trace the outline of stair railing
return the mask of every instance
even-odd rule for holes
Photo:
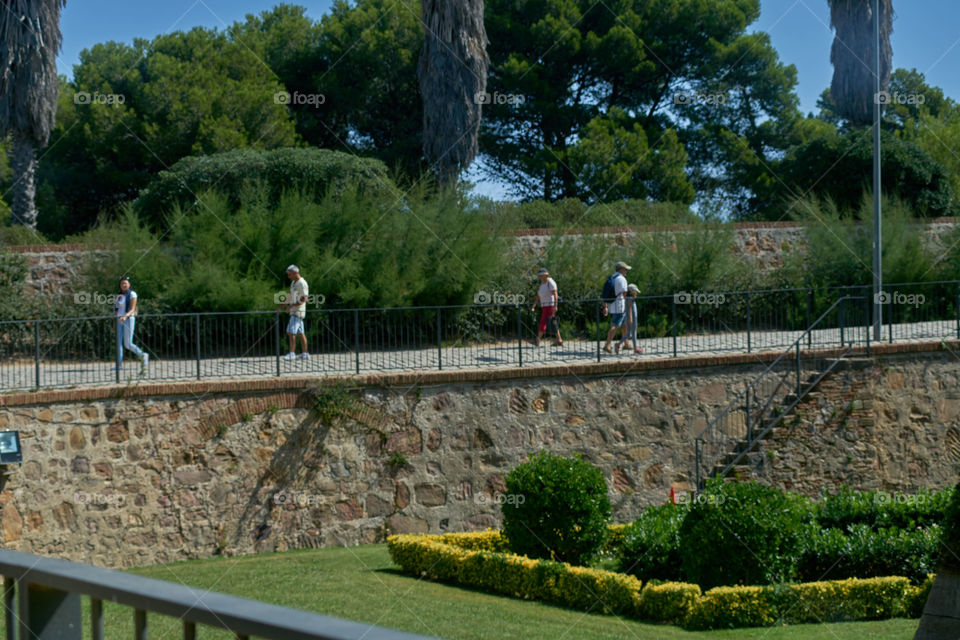
[[[771,363],[695,437],[695,468],[696,490],[702,492],[709,477],[726,475],[774,428],[778,426],[820,381],[857,348],[864,346],[866,355],[870,355],[870,299],[866,297],[845,296],[838,299]],[[814,374],[804,381],[804,369]],[[807,350],[800,350],[805,342]]]

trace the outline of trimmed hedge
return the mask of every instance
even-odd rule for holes
[[[498,532],[433,535],[391,535],[387,540],[390,556],[406,573],[521,598],[537,600],[576,609],[620,614],[643,620],[672,623],[692,629],[728,628],[835,621],[876,620],[905,615],[919,617],[933,581],[933,576],[916,588],[904,577],[871,578],[760,587],[754,586],[717,587],[702,594],[698,585],[679,583],[649,584],[645,586],[632,576],[482,549],[498,548],[504,541]]]
[[[388,546],[392,559],[406,572],[436,580],[451,582],[519,598],[538,600],[577,609],[635,616],[641,584],[635,577],[612,572],[597,570],[546,560],[535,560],[511,554],[465,549],[448,542],[441,542],[437,536],[403,534],[388,537]]]

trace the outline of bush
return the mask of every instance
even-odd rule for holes
[[[682,580],[679,531],[684,518],[689,510],[687,506],[667,504],[646,509],[641,516],[624,530],[624,539],[620,555],[620,571],[634,575],[643,580]]]
[[[723,585],[746,584],[768,584],[790,581],[796,573],[796,565],[806,533],[811,527],[812,508],[805,498],[753,482],[726,483],[716,480],[709,483],[703,498],[692,505],[680,528],[680,552],[683,571],[688,581],[696,583],[705,589]]]
[[[227,197],[232,208],[240,207],[243,191],[260,183],[268,188],[270,203],[276,203],[284,191],[308,193],[316,201],[322,200],[328,193],[338,194],[348,189],[355,189],[362,193],[386,194],[398,199],[400,195],[381,161],[321,148],[281,148],[272,150],[241,149],[207,155],[184,157],[166,171],[162,171],[134,202],[135,209],[141,217],[158,226],[174,208],[190,209],[195,202],[196,195],[214,188]]]
[[[505,480],[508,498],[502,508],[505,535],[513,552],[536,558],[546,558],[582,565],[602,547],[608,534],[607,524],[611,511],[605,480],[601,471],[580,457],[566,458],[543,451],[510,471]]]
[[[907,495],[900,493],[893,494],[883,491],[856,491],[844,486],[837,494],[824,496],[817,506],[817,521],[824,528],[835,528],[845,530],[854,525],[864,524],[875,530],[887,527],[894,527],[902,529],[913,529],[942,524],[953,492],[952,487],[937,491],[921,489],[915,494]]]
[[[638,615],[640,619],[681,625],[685,624],[701,596],[701,591],[698,585],[675,582],[661,584],[646,584],[641,593],[638,608]]]
[[[960,561],[957,557],[956,550],[960,549],[960,482],[955,487],[946,511],[942,541],[944,548],[940,561],[943,566],[960,571]]]
[[[911,587],[908,591],[904,601],[903,613],[906,617],[913,618],[917,618],[921,617],[934,582],[935,578],[935,574],[929,574],[923,582],[919,586]]]
[[[935,567],[940,541],[940,528],[936,525],[923,529],[904,530],[893,528],[887,528],[874,531],[867,524],[852,525],[848,532],[833,528],[813,531],[805,544],[799,563],[800,579],[805,580],[882,577],[894,575],[907,577],[915,584],[920,584]]]

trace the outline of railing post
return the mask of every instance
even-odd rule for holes
[[[360,370],[360,341],[359,318],[359,310],[355,309],[354,312],[355,344],[355,371],[359,376]]]
[[[799,341],[796,346],[796,359],[795,363],[796,377],[796,394],[799,399],[801,392],[801,376],[800,353],[800,346]]]
[[[807,289],[806,316],[805,329],[808,330],[811,328],[811,317],[813,312],[814,296],[813,289]],[[808,332],[807,337],[808,345],[808,349],[812,349],[812,332]]]
[[[116,345],[117,349],[115,367],[115,381],[118,385],[120,381],[120,373],[121,359],[123,351],[122,338],[122,328],[121,324],[115,316],[112,320],[116,328]]]
[[[956,331],[957,335],[957,339],[960,340],[960,281],[957,281],[957,286],[955,306],[957,322]]]
[[[747,353],[750,353],[752,345],[751,342],[751,323],[750,318],[751,314],[750,297],[749,291],[746,294],[746,322],[747,344]]]
[[[91,635],[93,640],[103,640],[104,636],[104,630],[103,611],[102,600],[97,598],[91,598],[90,602],[91,616]]]
[[[15,610],[16,582],[14,578],[8,577],[4,577],[3,582],[4,592],[5,614],[4,618],[5,620],[6,638],[11,639],[16,638],[16,621]],[[94,640],[102,640],[102,636],[98,639],[95,635]]]
[[[39,320],[34,320],[34,340],[35,372],[35,386],[38,390],[41,385],[40,362],[39,326]],[[117,382],[119,382],[119,370],[118,373]]]
[[[144,610],[135,609],[134,614],[134,636],[135,640],[148,640],[147,612]]]
[[[845,344],[844,319],[844,303],[846,298],[841,291],[841,297],[839,303],[839,310],[838,308],[840,331],[840,343],[841,349]]]
[[[677,324],[676,301],[676,294],[671,298],[672,324],[672,329],[673,357],[677,358]]]
[[[701,489],[701,475],[700,470],[702,462],[701,446],[701,442],[700,438],[695,438],[695,477],[696,481],[695,488],[698,493]]]
[[[746,416],[747,438],[748,442],[752,441],[752,429],[751,410],[750,406],[751,402],[751,391],[749,387],[747,387],[746,392],[746,401],[745,410]]]
[[[437,337],[438,363],[438,370],[442,370],[442,349],[441,342],[442,338],[441,329],[441,310],[439,307],[436,312],[436,321],[437,329],[436,333]]]
[[[200,320],[200,313],[195,314],[195,344],[196,376],[199,381],[201,378],[201,343]]]
[[[601,340],[601,314],[600,309],[603,303],[598,301],[595,308],[596,310],[596,348],[597,362],[601,362],[601,348],[600,344]]]
[[[870,336],[872,328],[872,324],[870,322],[866,328],[866,354],[869,358],[871,351],[871,338]],[[873,306],[869,295],[865,296],[865,301],[867,305],[867,310],[866,317],[869,322],[870,318],[870,314],[872,310]]]
[[[280,316],[280,311],[275,311],[275,324],[276,346],[275,364],[276,368],[276,375],[281,377],[281,353],[283,349]]]
[[[516,323],[517,335],[518,357],[518,366],[522,367],[523,363],[522,354],[522,344],[523,340],[522,333],[522,328],[521,305],[517,304],[516,307]]]

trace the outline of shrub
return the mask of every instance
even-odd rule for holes
[[[276,203],[284,191],[308,192],[317,202],[330,193],[339,194],[350,188],[365,192],[399,196],[382,163],[377,160],[321,148],[281,148],[270,150],[240,149],[207,155],[190,156],[180,159],[168,171],[162,171],[134,202],[135,211],[145,219],[158,226],[174,208],[190,209],[196,200],[196,195],[213,188],[225,195],[233,208],[240,206],[243,191],[257,184],[266,185],[272,203]]]
[[[894,528],[886,528],[875,531],[865,524],[851,526],[847,533],[835,528],[817,530],[812,532],[805,544],[799,563],[800,579],[811,580],[854,578],[868,578],[895,575],[908,577],[914,584],[920,584],[930,572],[934,570],[939,548],[940,529],[937,525],[924,529],[903,530]]]
[[[607,521],[611,512],[605,480],[601,471],[580,457],[566,458],[543,451],[510,471],[505,480],[507,495],[518,499],[506,501],[502,508],[505,534],[513,552],[536,558],[548,558],[582,565],[601,548],[607,537]]]
[[[701,591],[698,585],[675,582],[670,582],[656,585],[647,583],[641,592],[638,607],[638,617],[644,620],[677,624],[681,625],[685,624],[701,595]]]
[[[884,491],[856,491],[844,486],[837,494],[823,496],[817,507],[817,521],[823,528],[835,528],[845,530],[854,525],[864,524],[875,530],[886,527],[895,527],[903,529],[914,529],[943,523],[946,514],[946,510],[953,493],[952,487],[937,491],[922,489],[911,495],[899,493],[892,494]]]
[[[646,509],[639,518],[624,530],[624,539],[619,559],[621,572],[632,574],[643,580],[682,580],[679,531],[681,524],[688,511],[688,507],[680,505],[667,504]]]
[[[960,571],[960,561],[957,557],[956,550],[960,549],[960,482],[955,487],[946,511],[942,541],[944,548],[940,561],[943,566]]]
[[[805,534],[811,527],[811,507],[805,498],[753,482],[724,483],[718,480],[709,483],[703,498],[692,505],[680,528],[680,552],[683,571],[688,581],[697,583],[705,589],[723,585],[746,584],[768,584],[788,581],[793,578]]]
[[[929,574],[923,582],[918,586],[911,587],[905,596],[903,610],[903,615],[910,618],[917,618],[921,617],[934,582],[935,578],[935,574]]]

